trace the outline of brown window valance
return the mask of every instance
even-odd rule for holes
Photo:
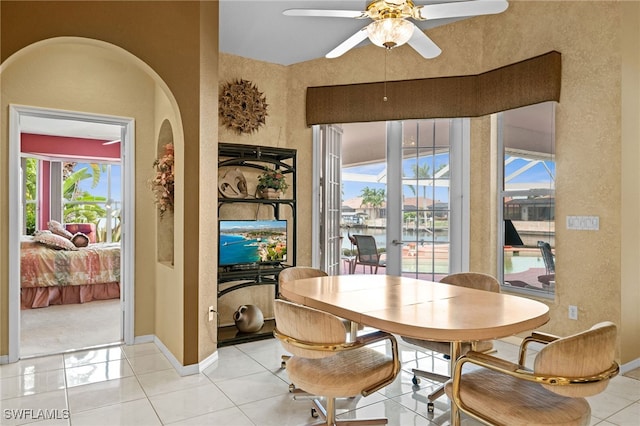
[[[387,101],[382,101],[385,94],[385,83],[381,82],[330,86],[313,87],[307,88],[306,111],[307,125],[321,124],[435,118],[475,117],[547,101],[559,101],[561,82],[561,53],[553,51],[539,56],[476,75],[432,78],[386,82]]]

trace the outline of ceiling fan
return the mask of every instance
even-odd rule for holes
[[[427,59],[436,57],[441,53],[441,49],[419,28],[408,19],[420,21],[439,19],[468,17],[500,13],[507,9],[508,5],[507,0],[473,0],[421,5],[415,5],[413,0],[376,0],[370,1],[365,11],[306,9],[292,9],[284,10],[283,14],[289,16],[314,17],[333,17],[342,18],[369,19],[373,21],[326,54],[326,58],[335,58],[342,55],[368,37],[375,44],[388,50],[406,43]]]

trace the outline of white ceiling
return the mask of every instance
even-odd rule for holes
[[[287,65],[324,57],[328,52],[369,23],[369,19],[311,17],[302,17],[284,16],[281,12],[287,9],[328,9],[364,11],[369,1],[362,0],[220,0],[219,48],[221,52],[272,63]],[[459,19],[438,19],[440,20],[413,21],[420,28],[424,30],[453,22]],[[449,2],[458,0],[413,0],[416,5]],[[368,39],[361,43],[361,47],[370,43]]]

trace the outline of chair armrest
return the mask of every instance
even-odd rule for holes
[[[612,378],[619,373],[619,365],[614,361],[610,367],[603,371],[592,376],[578,377],[553,376],[538,374],[520,365],[489,355],[477,352],[471,351],[459,358],[455,365],[453,379],[453,388],[454,398],[459,398],[459,391],[462,368],[464,364],[468,362],[486,368],[520,379],[542,384],[547,385],[566,385],[582,383],[591,383]]]
[[[550,334],[537,331],[533,331],[531,335],[524,338],[520,346],[519,355],[518,361],[520,365],[525,365],[525,361],[527,349],[528,345],[533,342],[537,343],[546,344],[550,343],[560,338],[560,337]]]
[[[347,351],[363,347],[380,341],[389,340],[391,347],[393,366],[392,373],[386,378],[366,389],[361,392],[364,397],[390,384],[396,377],[401,367],[399,359],[397,340],[392,334],[381,331],[377,331],[360,336],[354,342],[349,342],[330,344],[301,341],[289,336],[280,333],[276,327],[273,332],[274,336],[278,339],[291,345],[308,350],[335,352]]]

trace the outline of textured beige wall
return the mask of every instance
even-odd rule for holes
[[[200,155],[202,151],[215,165],[215,158],[207,150],[216,140],[216,123],[210,123],[212,112],[217,109],[215,82],[217,78],[217,2],[152,1],[146,2],[112,2],[108,1],[80,2],[53,1],[36,3],[1,1],[0,34],[2,41],[0,56],[4,67],[8,58],[33,43],[57,36],[73,36],[105,41],[128,51],[139,65],[145,64],[159,77],[157,82],[165,92],[173,94],[173,108],[180,113],[179,130],[183,136],[182,156],[185,165],[178,179],[188,191],[176,208],[176,237],[190,244],[177,244],[182,261],[174,267],[175,279],[167,279],[167,292],[156,285],[155,221],[148,220],[156,215],[147,182],[154,171],[151,165],[155,157],[154,105],[151,100],[144,108],[145,118],[132,113],[107,111],[117,115],[128,115],[136,118],[137,142],[142,151],[136,154],[136,189],[137,193],[136,230],[136,336],[153,334],[166,336],[163,342],[184,365],[194,364],[215,350],[213,341],[202,338],[201,293],[209,298],[216,287],[202,283],[204,274],[214,275],[206,266],[200,267],[200,259],[216,258],[210,244],[199,245],[201,233],[209,235],[212,220],[208,215],[200,226],[201,208],[209,209],[213,199],[200,201]],[[0,193],[3,209],[0,225],[0,323],[0,356],[7,353],[8,333],[6,301],[7,287],[7,238],[8,217],[4,206],[8,205],[6,154],[6,89],[29,93],[28,88],[16,85],[2,74],[2,150],[0,154]],[[101,81],[101,93],[93,98],[95,102],[109,103],[122,78],[125,82],[129,74],[121,69],[120,76],[116,73]],[[156,297],[160,299],[158,305],[165,311],[182,313],[182,325],[167,321],[166,326],[155,322]],[[46,106],[57,108],[63,105],[65,96],[61,95]],[[204,186],[216,179],[204,173],[202,177]],[[136,99],[131,99],[131,108],[140,107]],[[171,297],[178,290],[179,298]],[[211,49],[203,54],[200,49]],[[209,132],[200,138],[203,130]]]
[[[622,342],[621,353],[623,362],[628,362],[640,356],[640,299],[640,263],[638,259],[640,252],[640,173],[640,162],[640,48],[640,2],[626,2],[621,6],[622,14],[622,28],[623,32],[622,49],[622,162],[621,174],[622,188],[621,194],[622,202],[621,246],[622,284],[621,294],[622,304],[621,328]]]
[[[292,66],[289,80],[288,139],[311,141],[311,132],[304,124],[305,87],[383,80],[386,54],[387,80],[424,77],[472,74],[495,68],[554,50],[562,53],[562,94],[557,110],[556,141],[557,181],[556,218],[557,240],[557,294],[555,300],[548,301],[552,319],[545,329],[560,334],[567,334],[589,327],[598,321],[609,320],[621,324],[622,302],[640,305],[636,283],[621,283],[621,128],[621,4],[617,2],[572,2],[512,1],[508,10],[500,15],[471,19],[431,30],[427,33],[442,47],[443,54],[427,62],[406,46],[388,52],[372,46],[354,49],[338,59],[310,61]],[[495,211],[495,198],[489,197],[473,183],[472,205],[472,266],[478,270],[495,271],[495,255],[487,252],[486,244],[495,241],[495,226],[490,211]],[[493,149],[474,133],[487,134],[485,120],[474,121],[474,131],[472,153],[472,177],[490,185],[494,171],[487,171],[486,167],[496,167],[488,153]],[[596,232],[565,230],[566,215],[595,215],[600,217],[600,230]],[[627,350],[627,345],[621,345],[626,351],[620,355],[623,361],[637,358],[640,354],[637,347]],[[579,321],[568,320],[568,305],[579,306]],[[301,191],[311,190],[310,181],[302,180]],[[624,324],[638,333],[637,319],[635,324]],[[630,21],[637,27],[639,22],[637,14]],[[299,252],[308,254],[303,245]],[[301,225],[300,233],[309,231]]]
[[[153,118],[154,82],[119,52],[85,42],[70,40],[43,44],[27,49],[7,64],[2,73],[2,111],[8,111],[8,104],[12,103],[42,107],[132,117],[136,119],[136,140],[153,139]],[[153,277],[145,263],[146,252],[141,250],[136,280],[136,291],[140,301],[153,296]],[[136,327],[139,334],[152,333],[152,308],[142,303],[136,310]],[[152,147],[142,143],[137,145],[136,157],[139,165],[153,159]],[[148,193],[143,184],[135,186],[140,198],[144,198]],[[2,135],[2,147],[8,147],[6,130]],[[8,332],[7,322],[3,319],[3,334]],[[145,214],[145,204],[139,206],[139,214]],[[147,204],[147,214],[151,214],[151,204]],[[145,226],[141,224],[139,231],[145,233]],[[8,280],[2,279],[4,290]],[[105,96],[105,88],[108,88],[109,96]],[[7,311],[4,304],[2,311],[4,315]],[[7,353],[4,345],[2,353]]]

